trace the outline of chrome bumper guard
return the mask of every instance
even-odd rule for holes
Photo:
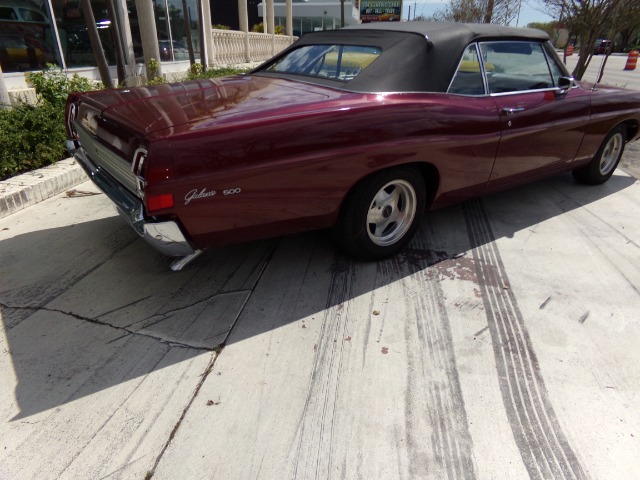
[[[196,254],[200,251],[194,249],[187,240],[178,225],[174,221],[154,222],[147,222],[144,217],[144,207],[141,201],[113,178],[110,174],[90,159],[82,147],[75,141],[67,140],[67,149],[79,163],[93,182],[115,205],[117,211],[136,232],[157,250],[169,256],[187,256]]]

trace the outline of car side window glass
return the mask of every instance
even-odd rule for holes
[[[541,44],[533,42],[485,42],[480,45],[490,93],[495,94],[554,88],[555,84],[551,74],[549,65]]]
[[[451,94],[470,95],[485,95],[485,89],[482,75],[482,71],[477,50],[476,44],[472,44],[467,47],[461,59],[456,72],[447,92]]]
[[[548,41],[545,45],[545,49],[547,54],[548,63],[554,82],[555,86],[558,86],[558,81],[561,76],[570,76],[563,69],[559,64],[560,60],[557,56],[552,45]]]

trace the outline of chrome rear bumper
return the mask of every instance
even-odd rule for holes
[[[147,221],[144,217],[144,207],[140,199],[133,194],[117,181],[106,171],[90,159],[86,154],[85,150],[74,141],[68,139],[67,148],[83,168],[89,177],[96,185],[115,205],[117,211],[136,232],[157,250],[169,256],[183,256],[192,255],[197,252],[189,243],[177,223],[172,221],[156,222]]]

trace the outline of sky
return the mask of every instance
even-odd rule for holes
[[[554,18],[544,12],[545,8],[541,0],[522,0],[522,5],[519,18],[517,21],[517,26],[525,26],[529,23],[536,22],[549,22]],[[403,19],[407,19],[409,12],[409,5],[411,8],[411,17],[413,18],[415,9],[418,15],[422,15],[429,17],[437,10],[442,10],[449,3],[438,0],[403,0]],[[515,20],[512,26],[516,26]]]

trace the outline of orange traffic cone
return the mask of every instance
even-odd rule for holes
[[[631,52],[630,50],[628,57],[624,70],[635,70],[638,58],[639,52],[636,50],[632,50]]]

